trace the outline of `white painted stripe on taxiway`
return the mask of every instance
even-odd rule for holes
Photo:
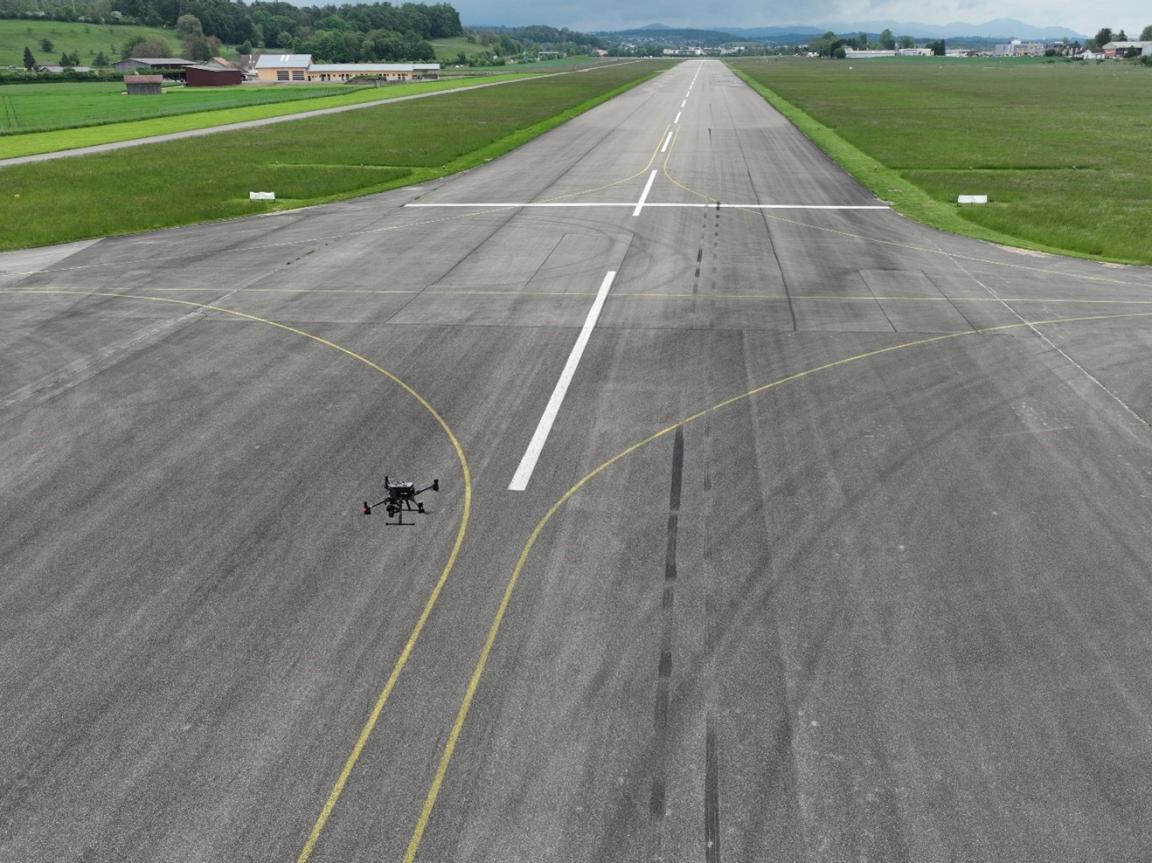
[[[576,341],[526,450],[508,488],[512,491],[524,491],[527,487],[542,450],[546,442],[600,313],[616,275],[616,271],[608,271],[604,278]]]
[[[651,172],[638,202],[636,202],[635,208],[632,214],[634,217],[640,215],[645,205],[646,201],[658,172],[655,168]]]

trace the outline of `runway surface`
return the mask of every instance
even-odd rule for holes
[[[1151,272],[1013,251],[931,231],[899,217],[846,176],[718,61],[690,61],[484,167],[428,186],[304,211],[0,256],[0,766],[0,859],[16,861],[546,861],[1142,860],[1152,858],[1152,536]],[[383,495],[383,475],[441,484],[409,528],[360,511]]]

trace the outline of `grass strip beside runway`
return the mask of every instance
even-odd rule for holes
[[[1126,63],[1001,63],[990,59],[905,58],[861,61],[749,60],[732,63],[737,72],[826,152],[882,198],[907,215],[944,230],[1023,247],[1135,263],[1152,263],[1152,170],[1147,159],[1147,134],[1142,117],[1152,93],[1152,69]],[[957,206],[959,194],[988,194],[988,206]]]
[[[254,85],[232,88],[169,88],[160,96],[129,97],[122,94],[123,84],[50,84],[16,85],[0,88],[0,115],[8,117],[8,129],[0,120],[0,159],[52,152],[261,119],[404,96],[455,89],[481,83],[516,80],[524,75],[503,75],[482,79],[455,78],[448,80],[366,87],[294,85]],[[46,126],[52,131],[25,131],[34,126]],[[14,129],[21,134],[6,134]]]
[[[0,249],[10,249],[126,233],[316,204],[377,192],[454,173],[490,160],[669,68],[666,62],[618,65],[572,75],[527,80],[513,84],[280,124],[276,126],[1,169]],[[249,202],[249,191],[275,191],[276,202]]]

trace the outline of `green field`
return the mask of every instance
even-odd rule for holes
[[[317,94],[311,99],[312,86],[298,84],[253,86],[251,90],[183,91],[189,94],[205,93],[208,98],[227,98],[226,94],[242,94],[246,92],[280,94],[284,98],[241,107],[227,108],[217,104],[211,110],[199,109],[195,112],[127,122],[110,122],[71,129],[0,136],[0,159],[15,157],[140,138],[326,108],[463,87],[476,83],[490,83],[518,79],[522,76],[506,75],[477,82],[464,79],[389,85],[385,87],[350,87],[343,85],[338,88],[317,85],[314,89],[337,93],[333,95]],[[169,94],[158,97],[130,97],[143,101],[169,99]],[[18,92],[14,87],[0,87],[0,96]],[[68,84],[50,84],[47,88],[68,88]],[[79,84],[78,87],[100,87],[96,84]],[[4,110],[1,97],[0,111]],[[17,85],[23,87],[42,85]]]
[[[199,88],[169,87],[158,97],[126,96],[122,82],[108,83],[25,84],[0,87],[0,134],[4,135],[88,126],[236,107],[295,101],[347,93],[364,89],[345,85],[312,86],[308,85],[256,86],[217,88]]]
[[[39,63],[56,63],[62,53],[78,54],[83,65],[89,64],[101,50],[113,62],[120,59],[122,48],[132,37],[163,38],[170,44],[174,56],[178,56],[179,42],[172,31],[136,25],[105,25],[86,23],[51,21],[34,21],[26,19],[0,19],[0,66],[22,66],[24,46],[29,48]],[[53,43],[52,51],[41,50],[40,42],[45,37]]]
[[[892,200],[898,209],[937,227],[1000,241],[1122,261],[1152,263],[1152,165],[1148,157],[1147,107],[1152,101],[1152,69],[1125,63],[1005,63],[980,59],[910,58],[848,62],[792,60],[745,60],[731,64],[787,103],[778,104],[821,146],[851,170],[882,199]],[[988,207],[957,207],[958,194],[989,194]]]
[[[281,124],[273,128],[233,132],[193,140],[142,146],[130,150],[1,169],[0,250],[17,248],[258,213],[362,195],[463,170],[500,155],[619,92],[668,68],[667,62],[619,64],[577,75],[524,80],[514,84]],[[251,190],[275,190],[277,202],[249,202]]]
[[[435,51],[437,63],[455,62],[459,52],[463,52],[466,56],[485,52],[485,47],[476,42],[469,42],[464,36],[428,40]]]

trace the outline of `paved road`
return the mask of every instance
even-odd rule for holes
[[[1152,857],[1152,537],[1151,272],[1010,251],[917,227],[885,208],[823,157],[717,61],[690,61],[485,167],[436,184],[306,211],[0,256],[0,429],[0,860],[402,860],[412,849],[421,861],[1140,860]],[[442,484],[412,528],[359,514],[361,501],[382,496],[383,474]],[[523,491],[509,490],[560,380],[566,389]]]

